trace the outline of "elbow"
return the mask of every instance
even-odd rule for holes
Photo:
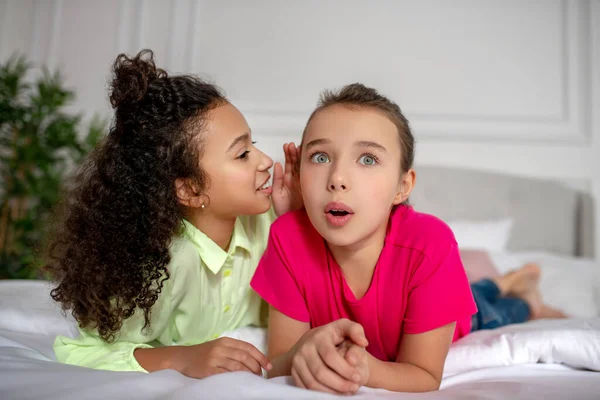
[[[432,377],[432,378],[429,390],[426,391],[437,391],[440,389],[441,383],[441,379],[437,379],[434,377]]]
[[[441,384],[442,378],[441,374],[439,377],[423,368],[417,367],[418,374],[414,375],[414,379],[409,380],[410,389],[407,391],[414,392],[424,392],[439,391]]]
[[[429,372],[425,370],[423,370],[425,374],[426,378],[423,383],[421,390],[418,391],[421,392],[439,391],[441,384],[441,377],[438,378]]]

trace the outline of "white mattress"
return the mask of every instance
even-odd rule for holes
[[[492,256],[502,272],[528,261],[539,261],[543,268],[542,289],[546,302],[563,309],[575,317],[568,320],[556,321],[537,321],[471,334],[454,345],[449,354],[441,391],[423,394],[405,394],[362,388],[356,398],[379,398],[396,399],[415,398],[432,399],[467,398],[496,399],[515,398],[574,399],[600,398],[600,338],[600,265],[591,261],[561,257],[544,253],[505,253]],[[336,398],[330,395],[305,391],[292,386],[286,377],[268,380],[245,373],[224,374],[201,380],[190,379],[174,371],[161,371],[153,374],[98,371],[56,363],[52,349],[52,342],[57,334],[76,335],[73,321],[63,317],[49,298],[47,285],[42,282],[18,281],[0,281],[0,399],[81,399],[85,398],[120,399],[264,399]],[[264,330],[245,328],[226,335],[245,339],[264,349],[265,335]]]

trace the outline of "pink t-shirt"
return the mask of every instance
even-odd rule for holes
[[[413,334],[422,333],[456,321],[454,340],[466,335],[471,330],[471,317],[477,310],[453,233],[447,225],[436,217],[414,211],[411,206],[400,206],[391,214],[383,249],[375,268],[371,284],[363,297],[357,300],[346,282],[341,269],[330,252],[324,240],[314,228],[304,209],[288,213],[276,220],[271,227],[269,242],[251,282],[252,288],[267,302],[282,313],[298,321],[307,322],[314,328],[345,317],[361,324],[369,341],[368,352],[380,360],[395,361],[403,333]]]

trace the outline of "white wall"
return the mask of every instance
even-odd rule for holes
[[[196,72],[217,82],[246,115],[261,147],[277,158],[283,141],[297,140],[320,90],[359,80],[380,89],[399,103],[412,123],[418,141],[417,164],[458,166],[564,180],[591,191],[600,205],[600,0],[584,1],[483,1],[371,1],[181,0],[105,0],[101,2],[77,0],[0,0],[0,60],[4,60],[15,50],[23,51],[36,61],[62,68],[78,95],[78,111],[109,113],[105,87],[111,62],[120,51],[133,53],[145,46],[155,50],[157,63],[174,72]],[[596,254],[600,254],[600,210],[596,214]]]

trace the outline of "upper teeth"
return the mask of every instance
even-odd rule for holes
[[[270,187],[270,183],[268,182],[266,182],[266,183],[262,185],[259,189],[260,190],[266,189],[266,188]]]
[[[345,210],[332,209],[331,211],[334,212],[345,212]]]

